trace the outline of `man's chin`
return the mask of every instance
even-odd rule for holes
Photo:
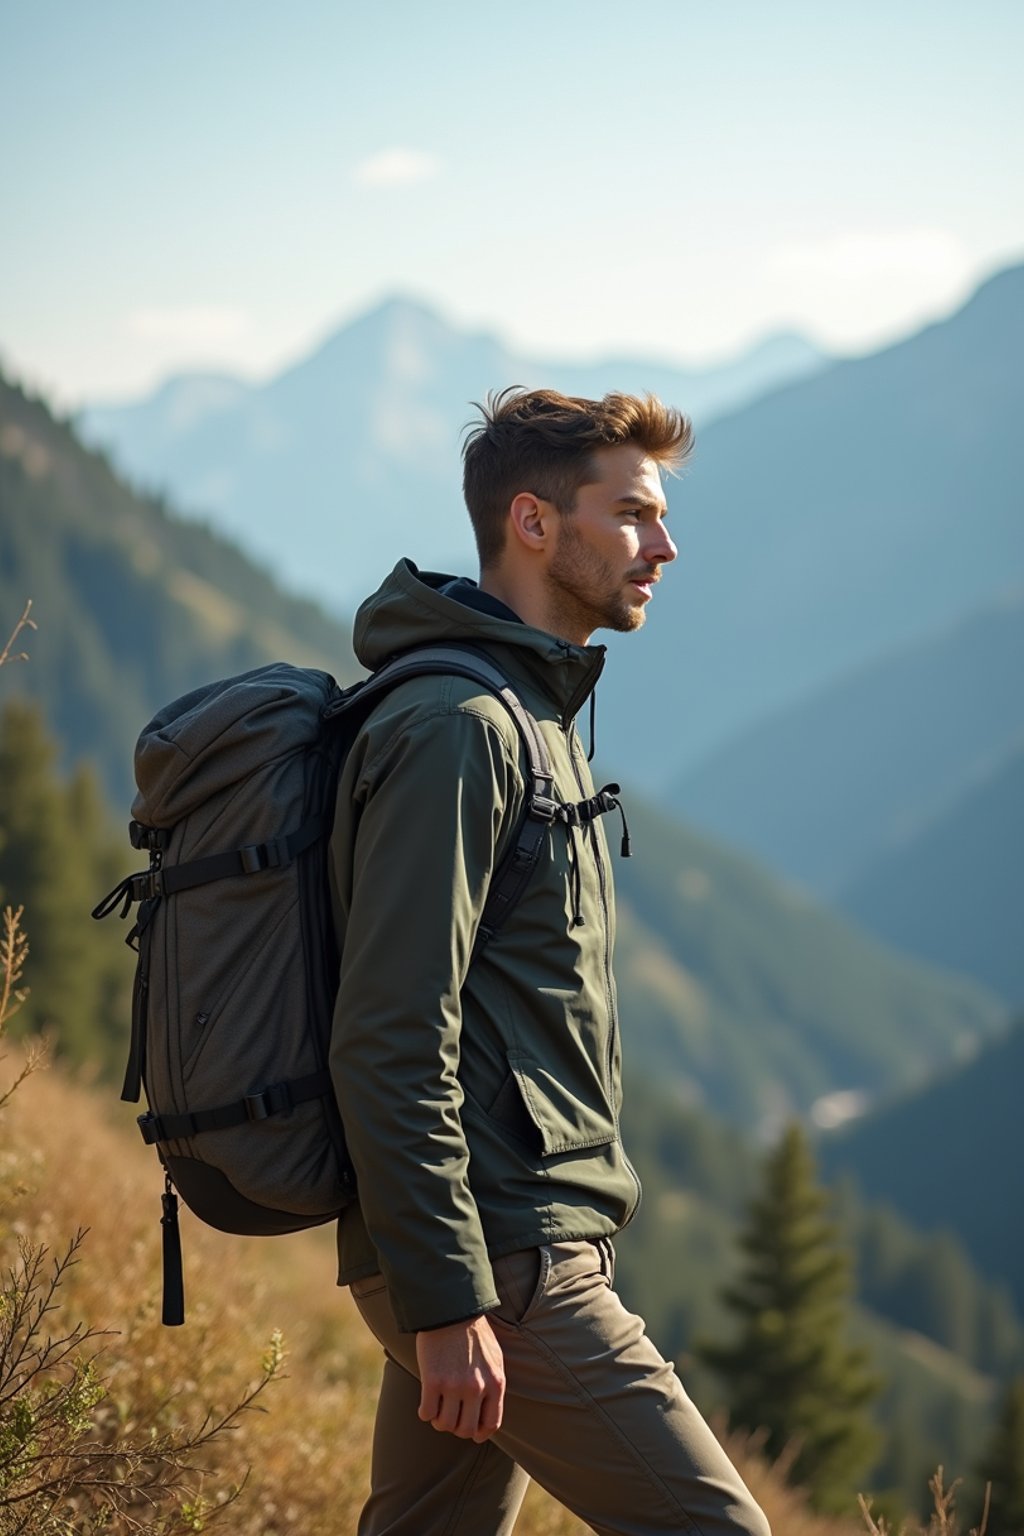
[[[629,605],[615,611],[614,615],[610,614],[604,619],[604,627],[620,633],[629,633],[640,629],[646,622],[646,610],[644,606],[637,606]]]

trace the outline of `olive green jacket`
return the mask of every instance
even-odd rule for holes
[[[503,928],[469,965],[490,878],[512,835],[524,803],[525,752],[507,710],[491,693],[465,678],[432,675],[402,682],[374,708],[348,756],[340,780],[331,860],[332,894],[343,956],[331,1051],[332,1074],[358,1182],[360,1200],[339,1221],[340,1284],[381,1270],[404,1331],[440,1326],[498,1305],[489,1257],[548,1242],[612,1235],[633,1217],[640,1188],[619,1140],[620,1056],[612,963],[614,908],[608,845],[599,821],[589,831],[554,823],[539,865]],[[354,647],[368,669],[412,646],[460,639],[484,647],[540,724],[553,763],[555,799],[579,803],[595,792],[574,719],[602,672],[604,647],[577,647],[529,626],[482,613],[439,590],[453,578],[421,572],[404,560],[357,615]]]

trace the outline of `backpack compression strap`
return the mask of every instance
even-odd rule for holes
[[[315,843],[324,832],[323,816],[311,815],[293,832],[261,844],[256,844],[171,866],[156,863],[150,870],[126,877],[93,909],[92,916],[97,919],[107,916],[123,901],[123,915],[131,904],[175,894],[183,890],[232,876],[256,874],[268,869],[281,867],[291,862]]]
[[[324,720],[336,718],[350,709],[373,703],[403,681],[416,676],[454,674],[479,683],[495,695],[507,709],[525,748],[529,769],[526,802],[513,844],[493,875],[474,944],[472,959],[496,934],[522,894],[538,862],[550,828],[559,815],[560,806],[553,796],[554,777],[550,756],[538,724],[490,657],[472,646],[455,643],[418,648],[401,654],[329,706]]]

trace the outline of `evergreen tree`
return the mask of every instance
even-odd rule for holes
[[[78,1059],[112,1059],[114,1031],[128,1014],[124,994],[130,979],[132,958],[115,932],[100,933],[89,913],[98,900],[114,883],[109,819],[90,769],[81,769],[66,786],[55,770],[56,750],[36,705],[14,698],[0,714],[0,900],[31,912],[32,944],[24,978],[30,995],[18,1019],[20,1029],[53,1029],[57,1049]]]
[[[879,1385],[868,1369],[864,1350],[849,1346],[844,1339],[850,1266],[826,1213],[827,1195],[817,1186],[811,1152],[800,1128],[791,1126],[766,1161],[762,1189],[750,1205],[747,1223],[739,1239],[746,1259],[740,1279],[721,1293],[726,1307],[739,1321],[739,1332],[733,1343],[700,1345],[698,1354],[724,1381],[732,1425],[764,1433],[766,1454],[776,1457],[796,1447],[790,1474],[793,1481],[805,1485],[817,1506],[830,1509],[848,1501],[856,1479],[870,1464],[878,1441],[866,1411]]]
[[[991,1441],[979,1469],[982,1480],[991,1484],[991,1504],[986,1536],[1024,1536],[1024,1376],[1018,1376],[1010,1383],[1004,1395]]]

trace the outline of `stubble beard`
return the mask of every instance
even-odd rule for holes
[[[644,624],[646,617],[644,605],[629,602],[625,576],[618,574],[610,563],[591,549],[575,533],[571,514],[563,514],[554,553],[546,577],[555,612],[576,631],[588,634],[599,628],[625,633],[637,630]]]

